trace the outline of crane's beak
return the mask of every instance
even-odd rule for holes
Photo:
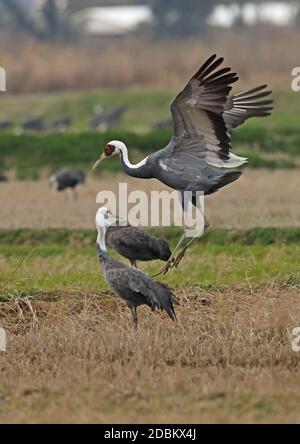
[[[92,170],[95,170],[96,168],[106,157],[105,153],[102,153],[102,155],[100,157],[95,163],[92,168]]]

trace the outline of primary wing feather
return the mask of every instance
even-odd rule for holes
[[[230,96],[227,100],[224,110],[224,118],[227,129],[231,132],[235,128],[243,123],[250,117],[258,117],[269,116],[273,108],[273,100],[260,100],[269,96],[273,92],[266,89],[268,85],[262,85],[250,90]]]
[[[214,54],[201,67],[171,104],[171,110],[174,124],[173,137],[167,149],[161,153],[166,170],[175,168],[175,164],[179,164],[188,171],[209,165],[231,168],[242,164],[246,160],[230,154],[231,146],[231,139],[226,126],[223,114],[232,83],[238,80],[237,75],[228,68],[216,69],[223,63],[223,58],[217,58]]]

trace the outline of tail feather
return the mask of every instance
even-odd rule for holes
[[[166,312],[172,321],[174,321],[177,319],[173,304],[175,302],[173,290],[167,285],[163,283],[159,282],[156,282],[158,292],[156,293],[155,302],[156,306],[161,309],[166,311]]]
[[[211,194],[215,192],[219,189],[233,182],[239,178],[241,174],[241,172],[237,171],[229,171],[225,173],[216,178],[217,179],[215,185],[212,186],[206,194]]]

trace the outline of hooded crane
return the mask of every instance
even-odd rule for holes
[[[50,177],[49,181],[53,189],[59,191],[63,191],[70,188],[73,192],[74,198],[77,198],[76,192],[76,188],[78,184],[83,184],[85,181],[85,176],[84,172],[78,169],[66,168],[60,170],[56,173]]]
[[[270,114],[273,102],[269,100],[259,100],[268,96],[271,92],[266,90],[266,84],[248,91],[230,96],[231,84],[238,80],[238,76],[228,68],[217,69],[223,62],[223,58],[218,58],[214,54],[205,62],[171,104],[171,112],[173,120],[173,135],[168,145],[164,148],[153,153],[137,164],[132,164],[128,158],[128,151],[126,145],[120,141],[111,141],[105,146],[103,154],[95,164],[94,169],[102,160],[119,154],[123,170],[130,176],[145,179],[155,178],[179,192],[182,198],[185,191],[189,191],[192,196],[192,204],[197,205],[196,193],[201,192],[205,195],[213,193],[228,184],[238,179],[242,173],[233,169],[246,163],[247,159],[236,155],[231,152],[231,133],[233,129],[241,124],[250,117],[266,116]],[[175,253],[186,237],[184,232],[162,272],[167,272],[169,268],[179,263],[191,241],[181,250],[174,261]]]
[[[159,259],[163,261],[168,261],[172,253],[171,252],[168,242],[165,240],[154,237],[142,230],[129,224],[123,225],[118,224],[110,226],[107,230],[105,239],[108,247],[112,248],[122,256],[130,260],[132,266],[137,267],[136,261],[149,261]]]
[[[131,311],[134,327],[137,328],[138,321],[137,312],[137,307],[141,305],[147,305],[153,310],[158,309],[165,310],[169,317],[174,321],[176,317],[173,305],[173,292],[168,286],[160,282],[155,281],[143,272],[131,266],[129,266],[109,256],[107,252],[105,240],[107,228],[116,222],[108,208],[102,207],[97,212],[95,221],[98,232],[97,241],[97,251],[102,271],[106,280],[112,289],[127,305]]]

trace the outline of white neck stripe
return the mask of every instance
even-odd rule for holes
[[[126,166],[132,169],[135,169],[140,168],[140,167],[145,165],[148,158],[148,156],[144,159],[135,165],[130,162],[128,156],[128,151],[126,147],[119,147],[120,152],[122,153],[123,159],[124,162]]]

